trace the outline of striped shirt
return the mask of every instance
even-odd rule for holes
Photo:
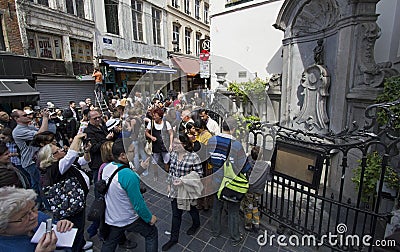
[[[231,147],[229,153],[229,160],[232,164],[233,169],[236,174],[240,173],[238,172],[246,173],[250,170],[251,166],[247,159],[246,154],[241,143],[238,141],[231,135],[221,133],[219,135],[211,137],[208,142],[207,148],[211,156],[210,163],[213,167],[213,172],[216,172],[222,167],[226,160],[230,141],[231,143]]]

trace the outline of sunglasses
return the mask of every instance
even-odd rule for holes
[[[93,120],[97,120],[101,119],[101,116],[97,116],[99,117],[93,117]]]

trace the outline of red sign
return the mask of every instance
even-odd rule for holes
[[[205,61],[207,61],[209,59],[210,55],[210,53],[206,50],[202,50],[200,54],[199,55],[200,60]]]

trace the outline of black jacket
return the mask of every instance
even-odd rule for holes
[[[90,150],[91,157],[91,161],[89,165],[92,170],[98,170],[102,163],[100,148],[103,143],[107,141],[106,137],[108,133],[107,129],[105,125],[101,125],[100,128],[98,128],[94,126],[89,123],[87,128],[85,128],[84,133],[86,133],[87,137],[91,139],[91,144],[92,146]]]

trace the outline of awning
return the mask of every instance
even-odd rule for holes
[[[38,92],[30,86],[27,79],[0,79],[0,103],[27,102],[34,102],[38,100],[40,93]]]
[[[200,70],[200,65],[198,60],[194,59],[187,58],[183,57],[172,57],[172,61],[175,66],[179,68],[188,75],[190,76],[194,76],[198,74]]]
[[[151,65],[139,64],[123,62],[104,60],[102,60],[102,62],[115,69],[115,71],[127,72],[131,72],[152,73],[162,73],[173,74],[177,72],[176,70],[165,66],[155,66]]]

